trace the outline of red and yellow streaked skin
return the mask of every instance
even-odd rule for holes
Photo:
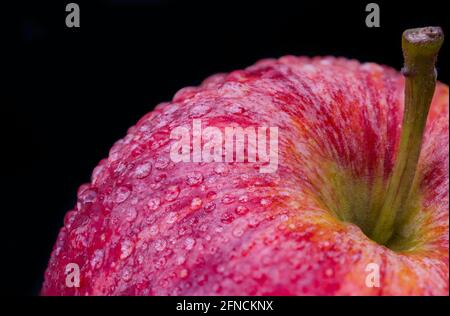
[[[199,86],[181,89],[171,102],[161,104],[129,130],[127,136],[113,146],[108,159],[103,160],[93,172],[92,181],[79,189],[77,206],[67,214],[51,257],[42,290],[42,295],[449,295],[448,239],[449,208],[448,195],[448,86],[438,83],[429,115],[420,160],[411,215],[397,224],[397,240],[386,247],[371,241],[363,231],[372,229],[374,212],[382,201],[387,178],[392,170],[400,135],[403,104],[404,79],[399,73],[387,67],[334,57],[312,58],[287,56],[276,60],[263,60],[246,69],[212,76]],[[192,118],[201,119],[204,126],[277,126],[279,130],[279,164],[276,173],[261,174],[257,163],[174,163],[169,160],[170,131],[177,126],[192,126]],[[81,270],[80,288],[68,288],[65,283],[65,265],[77,262]],[[367,266],[370,262],[378,264],[381,270],[380,288],[366,286]]]

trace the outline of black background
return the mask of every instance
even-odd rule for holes
[[[65,6],[69,1],[18,1],[13,10],[4,12],[16,19],[7,29],[9,38],[15,40],[4,49],[11,54],[5,60],[8,71],[2,93],[8,100],[1,103],[2,153],[1,189],[2,231],[1,251],[3,263],[1,287],[6,294],[21,295],[38,295],[49,255],[66,211],[74,205],[78,186],[89,180],[91,172],[101,158],[105,158],[112,143],[125,135],[127,129],[159,102],[167,101],[182,87],[199,84],[208,75],[246,67],[264,57],[279,57],[287,54],[300,55],[334,55],[381,63],[400,69],[402,62],[400,34],[405,28],[439,24],[448,30],[447,15],[443,1],[376,1],[381,7],[381,28],[367,28],[365,24],[365,5],[372,1],[291,1],[255,2],[211,1],[205,2],[140,0],[78,1],[81,11],[81,28],[65,27]],[[444,45],[439,62],[439,78],[448,84],[448,44]]]

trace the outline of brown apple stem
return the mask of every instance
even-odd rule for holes
[[[404,67],[402,71],[405,77],[405,92],[403,121],[399,148],[393,170],[389,180],[383,205],[371,236],[372,239],[381,244],[388,243],[394,232],[396,220],[401,212],[408,212],[408,203],[416,174],[426,122],[436,84],[436,72],[435,65],[438,53],[444,39],[444,35],[441,27],[426,27],[407,30],[403,33],[402,46],[404,58]]]

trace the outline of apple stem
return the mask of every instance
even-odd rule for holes
[[[402,71],[405,77],[405,92],[403,121],[399,148],[393,170],[389,178],[384,203],[381,208],[371,236],[373,240],[381,244],[386,245],[394,234],[395,224],[399,214],[408,211],[408,203],[415,179],[427,118],[436,84],[436,72],[435,65],[438,53],[444,38],[443,30],[439,27],[426,27],[422,28],[409,29],[404,32],[402,38],[402,46],[404,58],[404,67]]]

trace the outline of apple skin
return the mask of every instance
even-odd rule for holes
[[[107,159],[102,160],[93,172],[91,183],[80,186],[77,206],[66,215],[45,274],[41,295],[449,295],[448,112],[448,86],[438,83],[428,119],[418,170],[419,180],[417,193],[419,209],[404,230],[414,232],[409,238],[414,241],[408,249],[394,251],[371,240],[354,224],[342,221],[331,211],[354,199],[365,199],[364,193],[344,189],[357,183],[369,189],[377,181],[385,181],[392,169],[399,140],[403,107],[404,79],[398,72],[385,66],[332,57],[286,57],[262,60],[247,69],[211,76],[198,86],[181,89],[170,103],[162,103],[130,129],[126,137],[114,144]],[[192,126],[192,118],[199,118],[207,126],[279,126],[279,164],[277,172],[263,174],[253,163],[174,163],[169,160],[170,131],[177,126]],[[77,263],[80,268],[80,287],[66,287],[65,268],[68,263]],[[380,287],[366,287],[368,263],[378,263],[381,272]],[[336,182],[337,174],[342,175],[343,182]]]

